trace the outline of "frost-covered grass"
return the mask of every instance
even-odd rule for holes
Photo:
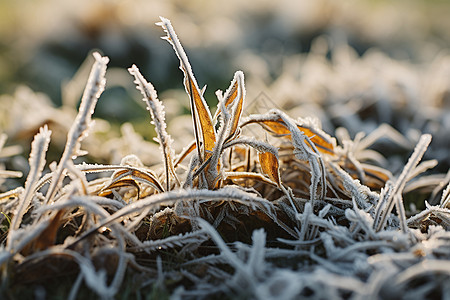
[[[448,170],[446,139],[448,113],[436,111],[425,105],[423,110],[401,102],[401,97],[378,97],[378,91],[396,92],[405,97],[414,90],[408,80],[397,88],[395,80],[376,77],[377,68],[386,58],[378,55],[355,58],[346,47],[334,61],[327,61],[320,41],[305,60],[301,85],[294,84],[295,76],[281,77],[272,88],[283,93],[285,100],[265,109],[261,99],[248,102],[244,72],[237,71],[225,91],[216,91],[217,107],[213,115],[204,98],[204,90],[194,76],[195,66],[191,64],[169,20],[161,17],[162,27],[179,60],[192,117],[166,122],[164,99],[159,99],[155,88],[134,65],[128,70],[148,109],[159,147],[142,139],[129,124],[124,126],[122,138],[105,139],[107,125],[100,120],[94,126],[91,117],[105,87],[108,59],[94,52],[94,61],[76,117],[69,108],[56,110],[28,90],[20,90],[9,114],[23,115],[16,124],[28,123],[26,128],[40,127],[31,144],[28,175],[24,184],[9,189],[10,181],[2,181],[7,190],[0,195],[2,242],[0,252],[3,295],[11,297],[25,293],[41,296],[62,295],[70,299],[89,296],[107,299],[112,297],[237,298],[286,299],[449,298],[450,256],[450,187],[448,174],[426,173],[437,166]],[[46,162],[54,128],[60,132],[66,126],[67,135],[62,156],[55,162]],[[4,147],[7,137],[4,133],[0,140],[0,157],[11,157],[19,152],[16,146]],[[433,119],[431,130],[437,140],[430,158],[427,154],[433,135],[419,133],[419,124],[426,128]],[[292,108],[292,100],[298,92],[313,96],[309,105],[302,102]],[[440,95],[446,86],[425,85],[425,95]],[[81,163],[79,157],[87,154],[106,163]],[[20,176],[16,171],[1,169],[0,178]],[[319,114],[298,117],[303,107]],[[377,121],[395,119],[397,129]],[[365,90],[370,80],[376,80],[378,89]],[[391,65],[390,71],[402,75],[404,70]],[[335,102],[320,97],[319,89]],[[316,116],[326,122],[327,134]],[[43,114],[26,120],[39,109]],[[193,136],[184,132],[186,126],[192,128]],[[35,103],[23,103],[30,97],[37,99]],[[66,120],[70,117],[73,121],[69,128]],[[348,78],[349,67],[355,77]],[[64,285],[54,290],[59,281]],[[286,112],[278,107],[290,107]]]

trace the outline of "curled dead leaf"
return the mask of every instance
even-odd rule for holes
[[[274,182],[279,186],[281,186],[281,183],[279,171],[279,166],[278,157],[274,154],[270,152],[263,152],[259,153],[259,159],[261,167],[262,172],[265,174]]]

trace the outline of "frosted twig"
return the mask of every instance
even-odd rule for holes
[[[382,138],[388,139],[400,146],[406,149],[410,149],[414,145],[409,141],[400,133],[391,126],[389,124],[383,123],[376,129],[368,135],[360,140],[357,144],[357,148],[355,152],[361,151],[368,148],[378,140]]]
[[[276,147],[268,143],[261,141],[259,141],[252,137],[248,138],[246,137],[242,137],[228,142],[224,145],[224,148],[228,148],[240,144],[247,145],[255,149],[260,152],[269,152],[274,154],[278,157],[278,151]]]

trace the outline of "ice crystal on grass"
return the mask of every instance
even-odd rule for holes
[[[91,118],[98,99],[105,88],[106,79],[105,81],[106,66],[109,61],[108,57],[102,57],[97,51],[94,55],[96,61],[93,66],[84,92],[81,101],[79,112],[75,120],[68,133],[66,145],[60,161],[55,172],[54,172],[50,186],[46,196],[46,203],[52,202],[57,189],[63,178],[63,173],[72,160],[83,153],[80,148],[81,147],[80,143],[88,133],[87,131],[91,125]]]
[[[150,112],[157,132],[158,140],[161,148],[166,176],[166,190],[170,190],[170,181],[169,174],[177,179],[179,185],[179,182],[173,164],[173,160],[174,152],[171,146],[172,142],[171,137],[167,133],[166,128],[164,107],[160,101],[158,100],[156,91],[152,85],[146,81],[139,71],[139,70],[134,64],[133,67],[129,69],[130,74],[134,76],[136,80],[135,82],[138,88],[144,96],[144,100],[147,104],[147,108]]]
[[[94,108],[105,86],[106,58],[97,53],[76,118],[68,133],[64,151],[58,163],[50,163],[48,171],[44,170],[51,131],[44,125],[33,140],[29,163],[30,168],[25,185],[0,194],[2,242],[0,253],[3,293],[20,284],[21,277],[34,284],[46,285],[45,278],[67,275],[73,282],[66,295],[74,300],[86,287],[102,299],[109,299],[119,294],[123,285],[135,278],[141,279],[134,283],[137,297],[152,290],[177,298],[206,298],[213,297],[275,299],[338,299],[450,297],[450,291],[444,284],[450,276],[450,193],[449,176],[415,178],[438,164],[437,159],[420,162],[430,143],[432,137],[426,133],[418,139],[416,148],[398,176],[386,168],[389,157],[371,148],[380,138],[392,140],[402,147],[409,148],[412,140],[384,124],[370,134],[358,133],[352,138],[348,129],[342,128],[336,131],[337,140],[322,130],[319,122],[310,118],[294,118],[278,108],[242,118],[246,94],[243,72],[237,71],[225,93],[216,91],[218,109],[213,118],[195,78],[187,56],[169,20],[161,17],[161,24],[180,62],[192,114],[193,140],[176,156],[166,124],[163,102],[158,99],[156,89],[142,75],[135,64],[129,70],[137,87],[141,92],[154,123],[163,163],[147,166],[136,153],[131,153],[110,164],[75,163],[74,158],[80,155],[81,143],[88,133]],[[422,210],[407,210],[404,194],[424,186],[428,181],[434,184],[430,192],[432,202],[426,202]],[[108,141],[116,151],[127,140],[130,148],[148,145],[127,125],[123,126],[125,137]],[[6,135],[0,135],[0,154],[4,154]],[[252,136],[252,130],[258,126],[268,134]],[[344,108],[335,109],[338,116],[347,113]],[[1,170],[0,175],[9,176],[11,171]]]
[[[23,193],[19,196],[19,203],[17,209],[14,213],[11,224],[9,237],[13,237],[13,231],[18,229],[21,223],[23,216],[30,205],[34,196],[37,182],[41,176],[45,165],[45,157],[48,147],[50,141],[51,131],[50,132],[46,126],[41,128],[39,133],[35,137],[32,143],[29,161],[30,169],[25,185]],[[14,242],[10,240],[7,242],[10,244]]]

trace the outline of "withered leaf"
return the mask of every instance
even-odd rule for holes
[[[159,192],[165,192],[161,184],[158,180],[156,176],[151,173],[141,170],[135,169],[131,169],[125,168],[127,169],[116,171],[113,175],[111,182],[107,187],[103,188],[99,195],[104,196],[110,194],[106,191],[114,188],[128,186],[133,186],[137,188],[139,193],[139,188],[136,182],[137,181],[141,182],[145,184],[149,185]]]
[[[224,97],[224,104],[227,109],[229,108],[236,98],[238,94],[238,84],[236,78],[236,73],[235,76],[232,81],[229,87],[226,91]],[[220,106],[217,109],[217,110],[214,117],[215,118],[222,112]]]
[[[240,96],[239,97],[237,101],[238,101],[236,105],[236,109],[233,115],[233,118],[231,126],[230,135],[228,136],[232,137],[235,135],[238,128],[239,123],[244,103],[245,93],[244,80],[244,76],[242,72],[238,71],[235,76],[236,80],[237,88],[236,87],[237,93],[236,97]]]
[[[317,130],[311,127],[304,125],[297,124],[298,129],[302,132],[315,144],[317,148],[320,152],[330,154],[334,154],[334,146],[332,142],[328,138],[322,134]],[[279,136],[285,136],[291,138],[290,132],[287,127],[283,120],[280,118],[276,120],[263,120],[251,119],[246,122],[242,126],[253,123],[256,123],[260,125],[266,130],[274,135]]]
[[[157,190],[159,192],[164,192],[164,190],[162,186],[156,177],[156,176],[148,172],[137,170],[132,170],[131,178],[135,180],[151,186]]]
[[[225,107],[228,109],[235,109],[232,113],[231,127],[227,140],[234,137],[237,131],[243,108],[245,96],[244,75],[242,71],[237,71],[234,76],[229,88],[226,91],[224,96],[225,102]],[[220,107],[219,107],[216,113],[216,116],[221,112]]]
[[[195,148],[196,150],[197,144],[196,146],[196,141],[194,141],[185,148],[182,151],[176,159],[174,163],[174,167],[177,167],[179,163],[181,163]]]
[[[98,196],[107,196],[111,194],[111,189],[123,187],[129,187],[131,186],[137,189],[137,194],[139,199],[140,190],[139,186],[134,179],[121,179],[121,180],[113,182],[99,192]]]
[[[203,151],[203,159],[206,159],[210,156],[215,144],[216,139],[211,117],[210,112],[202,95],[198,89],[197,85],[194,78],[187,73],[186,83],[184,84],[188,87],[186,89],[190,97],[191,101],[191,110],[198,112],[195,114],[193,114],[194,118],[194,124],[200,123],[200,129],[202,136],[202,141],[204,146]]]
[[[35,252],[35,251],[44,250],[55,244],[57,234],[60,227],[62,223],[62,218],[66,210],[59,210],[52,218],[49,223],[47,227],[34,239],[28,244],[24,247],[21,253],[24,255],[28,255]]]
[[[277,183],[258,173],[246,172],[225,172],[225,179],[238,180],[255,180],[272,185],[277,186]]]
[[[378,167],[366,164],[362,164],[365,175],[364,182],[364,184],[368,186],[373,189],[380,189],[385,186],[386,182],[392,177],[390,173],[386,170]]]
[[[268,175],[269,178],[279,186],[281,186],[281,182],[279,172],[279,164],[277,156],[273,153],[269,152],[260,152],[259,155],[259,159],[261,167],[261,171],[262,170],[264,174]]]
[[[183,72],[185,77],[184,83],[186,91],[189,94],[191,110],[193,119],[194,133],[201,160],[205,160],[210,156],[215,144],[216,140],[214,128],[212,122],[211,114],[202,92],[199,88],[193,73],[191,66],[182,46],[169,20],[165,18],[161,17],[161,21],[158,25],[162,26],[167,35],[165,39],[172,45],[180,62],[180,68]],[[200,145],[203,145],[203,153],[200,153]],[[201,133],[201,137],[197,136]]]

